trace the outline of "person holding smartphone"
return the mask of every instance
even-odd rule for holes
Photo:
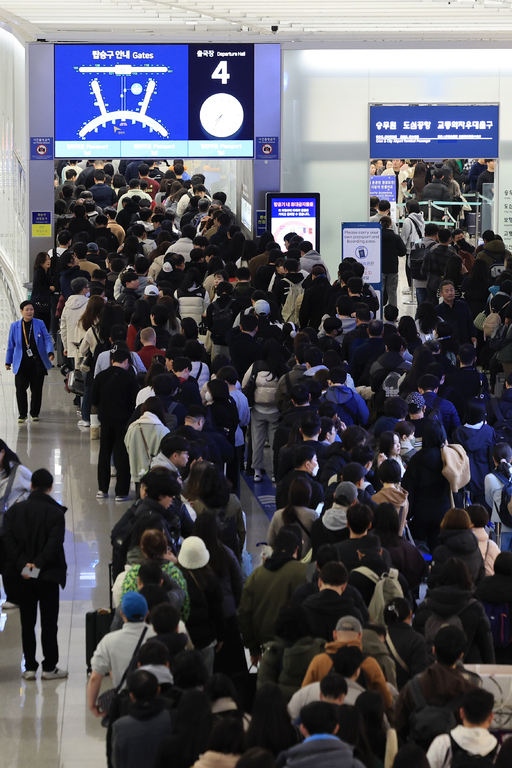
[[[65,532],[64,507],[51,497],[54,477],[45,469],[39,469],[31,476],[31,492],[26,500],[14,504],[5,512],[3,535],[9,565],[13,573],[18,574],[18,590],[23,652],[25,659],[25,670],[21,676],[26,680],[35,681],[37,671],[35,627],[39,605],[41,624],[41,643],[44,657],[41,678],[45,680],[67,678],[68,672],[57,667],[59,655],[57,638],[59,606],[59,585],[64,589],[67,569],[63,545]]]

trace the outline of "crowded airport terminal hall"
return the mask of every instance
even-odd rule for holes
[[[0,0],[0,709],[0,768],[512,768],[512,0],[326,0],[310,5],[283,0],[171,3],[164,0],[90,0],[87,8],[61,0]]]

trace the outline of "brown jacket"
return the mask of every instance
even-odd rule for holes
[[[436,662],[425,670],[419,679],[423,694],[428,704],[441,707],[455,697],[462,696],[475,686],[466,680],[458,670]],[[408,684],[400,692],[396,707],[396,728],[399,735],[405,737],[408,731],[410,717],[415,708]],[[458,721],[458,708],[453,712]]]
[[[329,672],[333,665],[332,657],[339,648],[346,646],[355,646],[362,650],[362,643],[358,640],[354,640],[348,642],[336,641],[326,644],[324,653],[319,654],[313,658],[306,673],[301,688],[314,682],[320,682]],[[392,697],[380,666],[374,658],[367,656],[364,660],[361,666],[364,671],[368,684],[368,689],[379,691],[383,697],[386,709],[390,708],[392,704]]]
[[[408,492],[401,487],[393,487],[384,487],[375,494],[372,498],[372,500],[375,504],[379,505],[383,503],[390,503],[394,505],[400,520],[400,535],[402,535],[407,518],[409,507],[408,496]]]
[[[248,265],[251,275],[251,280],[253,281],[255,277],[258,267],[268,264],[269,260],[269,252],[265,251],[264,253],[258,255],[251,258]]]

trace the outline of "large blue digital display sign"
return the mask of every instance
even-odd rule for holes
[[[254,46],[250,45],[55,45],[55,157],[61,157],[253,157],[254,148]]]
[[[372,158],[395,157],[412,157],[426,159],[477,157],[486,158],[498,158],[498,130],[499,106],[463,105],[428,105],[422,106],[412,105],[410,106],[370,106],[370,154]]]

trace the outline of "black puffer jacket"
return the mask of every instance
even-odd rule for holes
[[[464,662],[470,664],[481,663],[493,665],[495,658],[490,626],[482,604],[473,598],[472,593],[455,586],[441,586],[427,591],[426,599],[419,605],[413,621],[413,628],[424,635],[427,620],[433,614],[445,618],[456,615],[459,617],[468,640],[467,649],[464,658]]]
[[[478,587],[476,595],[482,603],[488,603],[494,605],[498,605],[506,603],[509,605],[509,610],[512,614],[512,575],[497,574],[484,578]],[[512,664],[512,643],[506,648],[495,649],[496,663],[501,664]]]
[[[478,541],[472,530],[441,530],[439,536],[441,543],[433,552],[431,572],[428,581],[429,587],[435,587],[440,572],[447,561],[451,558],[456,558],[462,560],[468,568],[474,584],[478,585],[485,575],[485,568],[483,559],[479,548]]]

